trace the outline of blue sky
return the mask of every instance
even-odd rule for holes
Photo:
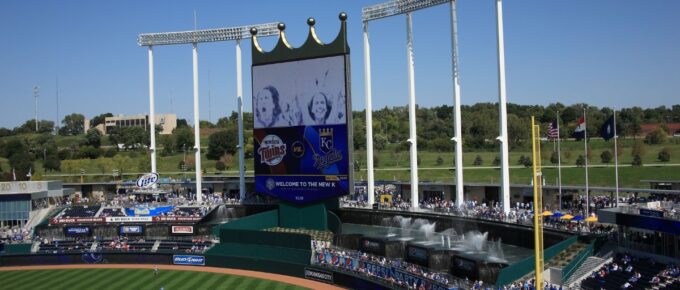
[[[301,45],[307,34],[306,18],[311,16],[317,19],[317,31],[323,41],[331,42],[339,28],[338,12],[347,11],[351,52],[353,105],[355,109],[364,109],[363,54],[361,8],[380,1],[30,1],[0,0],[0,127],[14,127],[33,117],[33,86],[40,86],[39,115],[41,119],[56,120],[56,79],[59,79],[60,117],[77,111],[89,118],[101,113],[132,114],[149,112],[147,51],[136,44],[136,36],[141,33],[193,30],[193,14],[196,10],[198,29],[225,27],[280,21],[285,22],[287,37],[294,46]],[[577,0],[557,1],[522,0],[504,2],[508,102],[523,104],[546,104],[559,101],[567,104],[585,102],[598,106],[623,107],[635,106],[650,107],[680,103],[680,32],[680,1]],[[498,100],[496,57],[495,2],[491,0],[460,0],[458,4],[460,60],[463,104]],[[452,104],[450,20],[448,4],[413,13],[417,103],[425,107]],[[405,16],[398,16],[370,23],[374,108],[408,104]],[[200,117],[214,121],[236,109],[235,86],[235,45],[232,41],[199,45]],[[193,120],[191,45],[159,47],[155,48],[156,106],[157,113],[175,112],[181,118]],[[250,40],[242,43],[244,63],[244,92],[246,110],[250,111]],[[263,40],[266,49],[272,49],[275,38]]]

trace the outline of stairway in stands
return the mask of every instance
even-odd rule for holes
[[[604,259],[599,257],[591,256],[586,259],[574,272],[569,279],[562,285],[580,284],[580,281],[589,276],[592,272],[601,267],[605,264],[611,262],[612,258]]]
[[[54,205],[50,205],[49,207],[37,210],[31,211],[30,214],[29,219],[25,225],[24,224],[24,229],[31,231],[29,230],[31,230],[37,225],[54,209]]]
[[[161,244],[161,240],[156,240],[151,250],[151,252],[157,252],[158,249]]]

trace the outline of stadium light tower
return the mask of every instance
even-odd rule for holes
[[[395,0],[362,8],[362,16],[364,32],[364,43],[365,49],[364,53],[365,77],[366,110],[367,174],[367,188],[369,205],[374,202],[373,154],[371,88],[370,67],[370,51],[368,35],[368,22],[374,20],[404,14],[406,14],[407,46],[407,53],[409,100],[409,138],[407,141],[410,146],[411,194],[411,206],[417,209],[419,204],[417,152],[416,113],[415,86],[414,57],[413,49],[412,18],[411,13],[418,10],[446,3],[452,0]],[[462,179],[457,181],[462,184]],[[459,105],[457,101],[455,105]]]
[[[278,35],[277,23],[267,23],[262,24],[234,27],[188,31],[140,34],[137,41],[140,46],[148,46],[149,56],[149,78],[150,94],[149,94],[151,110],[150,114],[154,113],[153,70],[153,46],[162,45],[175,45],[192,44],[193,72],[194,122],[196,173],[196,194],[198,203],[202,201],[202,184],[200,160],[201,160],[199,115],[198,104],[198,43],[228,41],[236,40],[237,90],[239,138],[240,186],[240,197],[242,201],[245,197],[245,170],[244,161],[242,95],[241,58],[240,39],[251,38],[250,28],[258,28],[258,37]],[[155,149],[155,119],[150,117],[152,148]],[[155,150],[151,150],[152,168],[155,173]]]

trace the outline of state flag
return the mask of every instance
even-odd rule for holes
[[[600,135],[603,139],[607,141],[615,137],[614,130],[615,132],[614,125],[614,116],[612,115],[602,126],[600,130]]]
[[[572,137],[577,139],[578,140],[585,138],[586,132],[586,123],[584,118],[583,116],[579,118],[578,123],[576,128],[572,134]]]

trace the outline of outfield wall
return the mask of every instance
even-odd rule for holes
[[[101,263],[106,264],[173,264],[173,254],[161,253],[95,253],[94,257],[90,255],[92,253],[75,253],[53,254],[36,254],[4,255],[0,256],[0,266],[20,266],[43,265],[87,264]]]

